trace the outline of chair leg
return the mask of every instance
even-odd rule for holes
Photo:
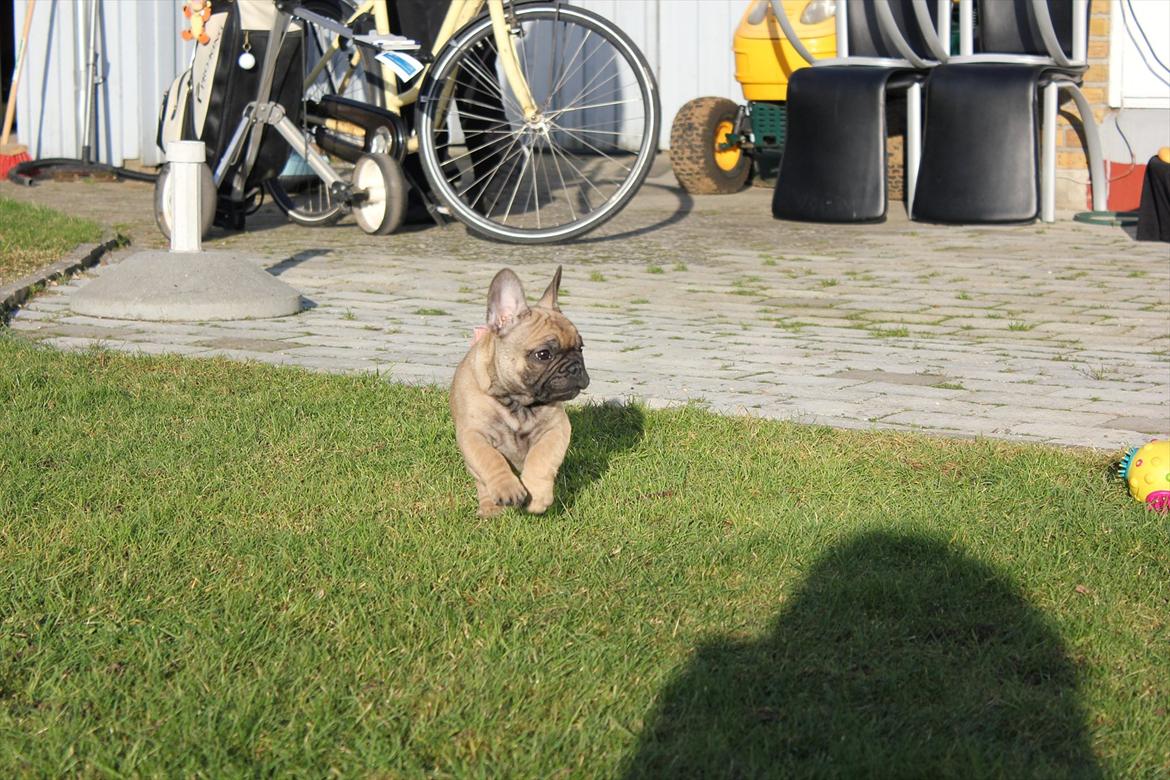
[[[1044,87],[1043,96],[1042,143],[1040,193],[1041,197],[1041,221],[1050,223],[1055,221],[1055,168],[1056,122],[1059,86],[1055,83],[1049,83]]]
[[[1080,89],[1075,84],[1068,83],[1059,85],[1070,92],[1078,108],[1082,121],[1086,142],[1089,167],[1093,210],[1102,211],[1107,210],[1107,183],[1098,127],[1091,107]]]
[[[912,215],[917,185],[918,170],[921,157],[921,102],[922,86],[919,82],[907,87],[907,106],[905,146],[904,177],[907,196],[907,212],[908,216]]]

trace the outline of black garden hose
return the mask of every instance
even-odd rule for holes
[[[8,180],[16,184],[31,186],[41,179],[52,178],[55,172],[76,175],[108,174],[119,180],[123,179],[150,182],[157,180],[157,174],[129,170],[125,168],[71,158],[46,158],[22,162],[10,169],[7,176]]]

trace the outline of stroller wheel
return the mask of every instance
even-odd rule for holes
[[[355,220],[364,232],[374,235],[386,235],[394,232],[402,223],[407,203],[407,187],[400,163],[394,158],[384,154],[363,154],[354,166],[352,180],[354,200],[352,210]]]
[[[173,184],[169,164],[163,166],[155,183],[154,206],[155,219],[161,233],[169,240],[173,223],[173,195],[170,190]],[[205,239],[212,227],[216,215],[217,193],[210,167],[204,164],[201,168],[200,187],[201,237]]]

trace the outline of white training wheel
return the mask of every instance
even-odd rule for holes
[[[386,235],[392,233],[401,225],[406,211],[407,197],[406,181],[400,163],[394,158],[386,154],[370,153],[361,156],[355,164],[352,174],[352,186],[355,199],[352,212],[357,223],[364,232],[374,235]]]

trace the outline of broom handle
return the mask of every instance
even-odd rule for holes
[[[19,83],[22,67],[26,56],[35,0],[28,0],[20,42],[21,46],[10,85],[8,102],[6,108],[2,135],[0,135],[0,147],[8,143],[15,114],[16,102],[16,91]]]

